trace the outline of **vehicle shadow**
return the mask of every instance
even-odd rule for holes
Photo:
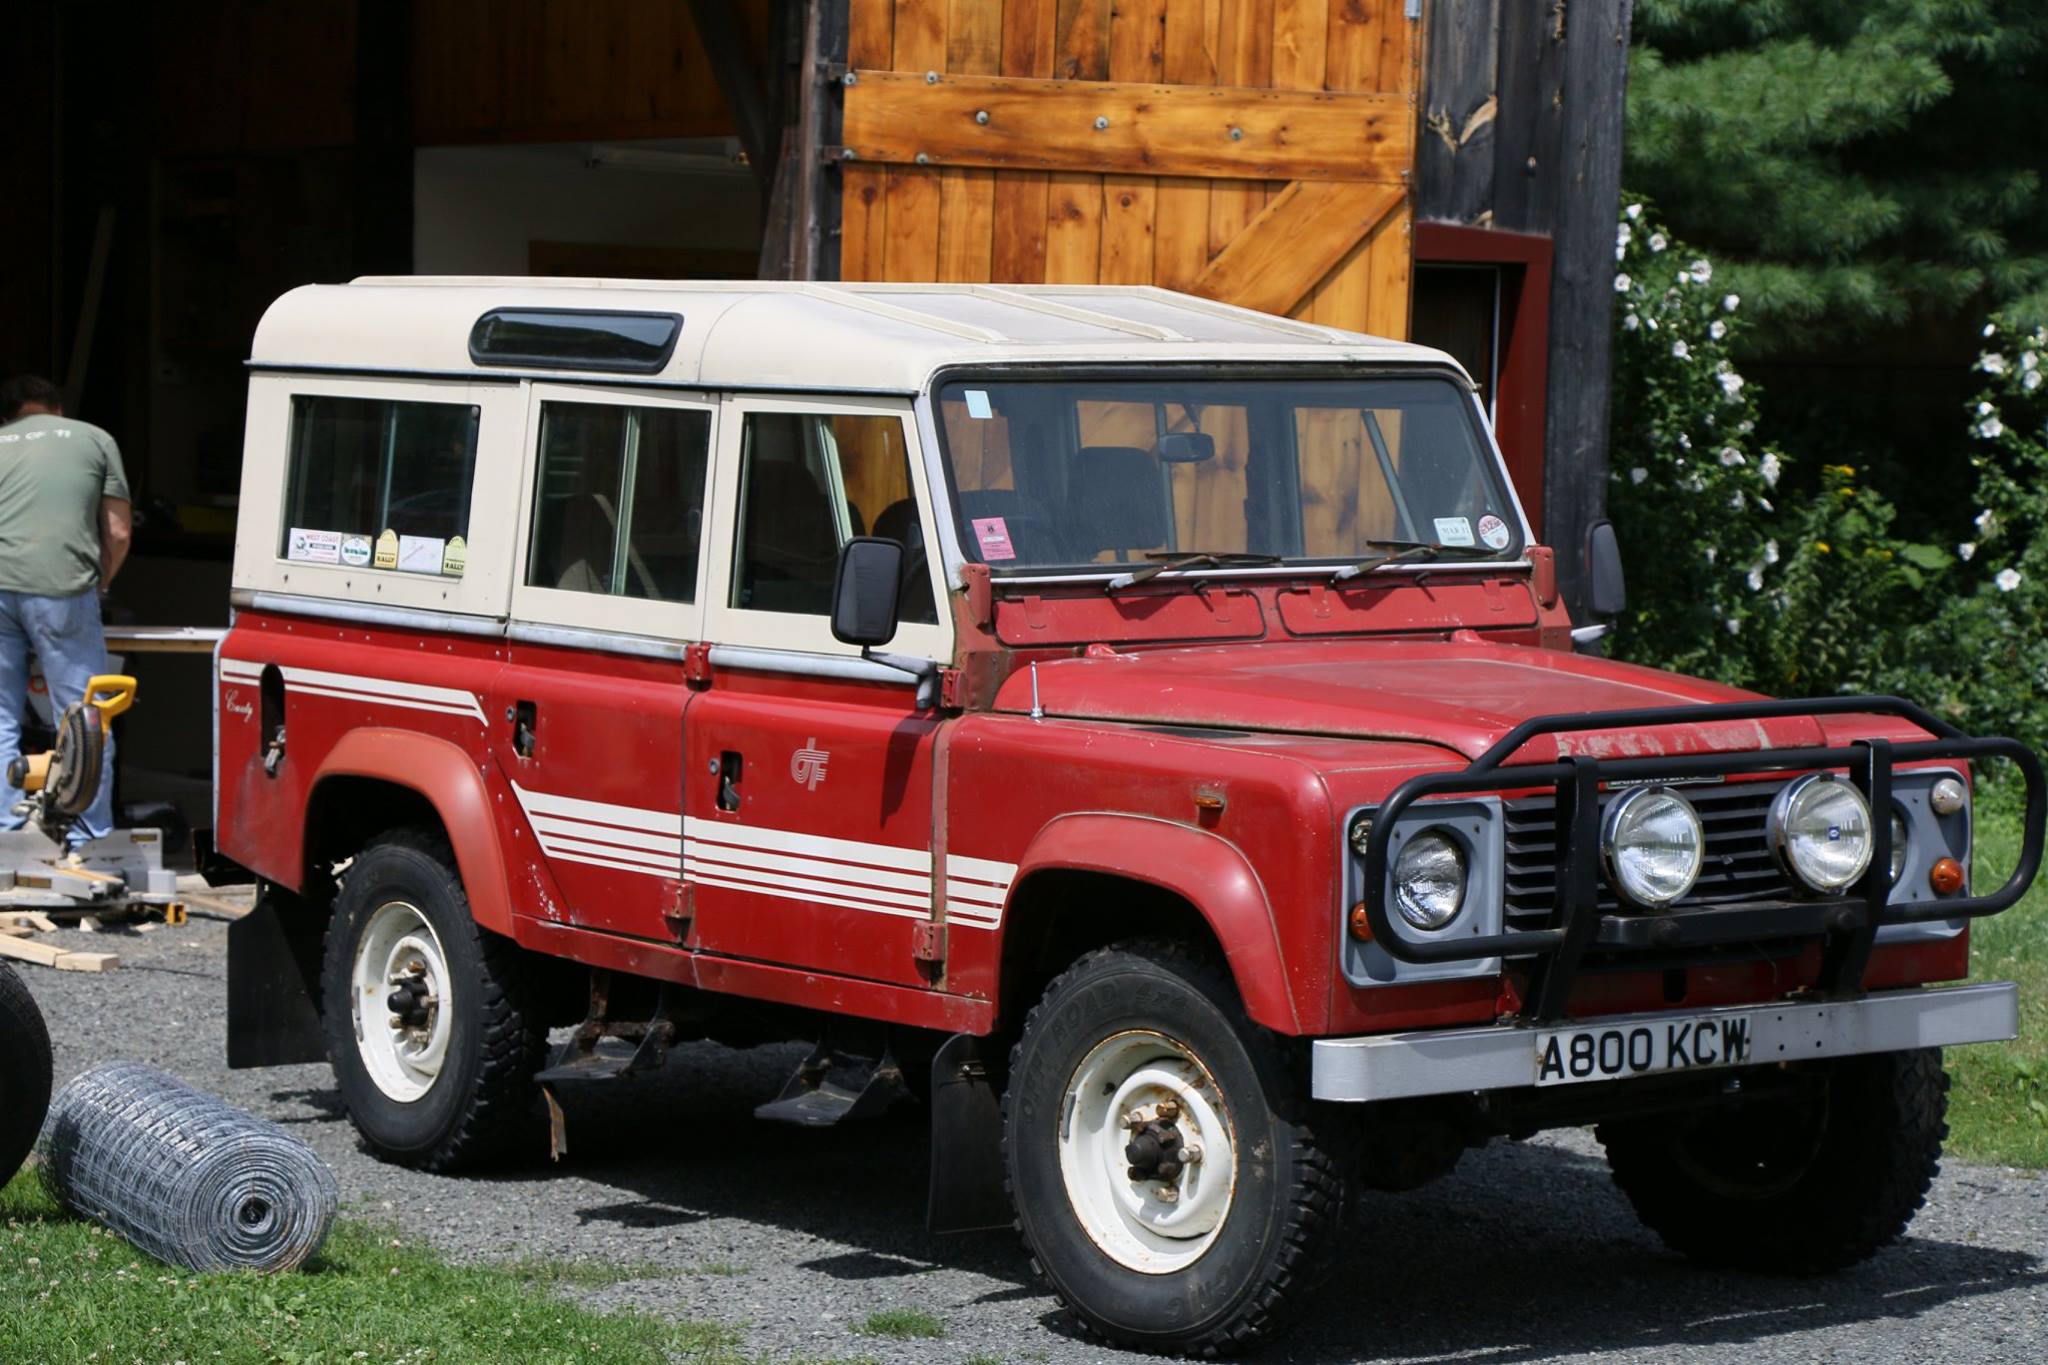
[[[1696,1269],[1667,1251],[1639,1226],[1596,1154],[1546,1143],[1502,1144],[1469,1155],[1454,1175],[1418,1192],[1359,1196],[1346,1231],[1347,1247],[1295,1330],[1260,1356],[1287,1362],[1400,1359],[1516,1362],[1569,1352],[1640,1351],[1758,1342],[1793,1333],[1909,1320],[1943,1304],[2048,1284],[2048,1268],[2034,1255],[1916,1235],[1862,1266],[1829,1278],[1789,1279]],[[750,1111],[780,1085],[782,1052],[792,1065],[802,1050],[739,1052],[693,1046],[661,1073],[630,1082],[564,1087],[572,1172],[612,1195],[578,1211],[579,1219],[645,1228],[731,1217],[784,1228],[851,1248],[797,1266],[842,1281],[881,1282],[946,1267],[978,1273],[1006,1286],[980,1295],[980,1302],[1027,1301],[1043,1296],[1012,1233],[1001,1231],[935,1238],[923,1227],[928,1144],[922,1108],[906,1102],[880,1120],[812,1130],[756,1121]],[[1074,1331],[1060,1314],[1047,1310],[1042,1323],[1063,1336]]]

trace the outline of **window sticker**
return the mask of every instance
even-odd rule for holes
[[[293,527],[288,534],[287,558],[294,561],[332,564],[341,562],[341,533]]]
[[[440,571],[444,576],[461,576],[464,572],[466,557],[466,544],[464,538],[458,535],[450,538],[446,543],[441,560]]]
[[[962,391],[969,416],[976,420],[991,420],[993,416],[992,408],[987,392],[982,390],[970,389]]]
[[[414,572],[438,575],[441,571],[446,542],[443,538],[400,535],[398,541],[397,568],[402,572]]]
[[[1007,561],[1016,559],[1016,552],[1008,531],[1005,517],[974,518],[971,523],[975,533],[983,560],[987,562]]]
[[[364,567],[370,565],[372,558],[372,543],[369,537],[361,535],[350,535],[343,538],[340,545],[340,561],[350,567]]]
[[[387,529],[377,538],[374,555],[373,567],[377,569],[397,569],[399,556],[399,539],[395,530]]]
[[[1498,516],[1489,513],[1482,516],[1477,523],[1478,534],[1482,543],[1494,550],[1504,550],[1511,541],[1511,533],[1505,522]]]
[[[1466,517],[1440,517],[1433,521],[1438,542],[1447,546],[1471,546],[1475,544],[1471,523]]]

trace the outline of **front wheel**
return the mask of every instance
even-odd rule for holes
[[[1119,1344],[1154,1350],[1219,1354],[1245,1348],[1275,1331],[1314,1280],[1340,1222],[1344,1191],[1338,1163],[1308,1122],[1302,1086],[1279,1040],[1249,1022],[1229,977],[1220,967],[1170,943],[1135,943],[1093,951],[1054,980],[1029,1016],[1013,1053],[1005,1107],[1005,1172],[1020,1229],[1038,1272],[1086,1327]]]
[[[1674,1250],[1708,1265],[1804,1275],[1837,1269],[1862,1261],[1899,1237],[1921,1205],[1940,1164],[1948,1080],[1937,1049],[1844,1058],[1812,1066],[1809,1086],[1798,1092],[1681,1115],[1603,1123],[1597,1130],[1615,1180],[1644,1223]]]
[[[45,1022],[26,986],[12,968],[0,962],[0,1187],[14,1175],[34,1143],[48,1108],[52,1086],[52,1049]]]
[[[323,969],[324,1025],[328,1053],[349,1115],[373,1152],[388,1160],[438,1171],[473,1164],[499,1154],[532,1125],[533,1078],[545,1053],[545,1029],[533,1001],[521,949],[475,924],[451,851],[438,833],[403,829],[386,834],[362,852],[347,869],[328,933]]]

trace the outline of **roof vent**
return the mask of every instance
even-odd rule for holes
[[[470,358],[478,365],[507,366],[652,374],[661,371],[671,358],[684,320],[680,314],[566,309],[494,309],[478,319],[469,337]]]

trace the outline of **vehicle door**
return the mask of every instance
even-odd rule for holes
[[[854,535],[899,539],[907,548],[901,625],[888,650],[942,662],[950,660],[950,631],[935,608],[941,598],[925,477],[908,400],[749,397],[729,399],[721,420],[721,471],[712,514],[719,538],[705,618],[713,683],[693,701],[685,731],[685,864],[695,910],[692,944],[705,951],[874,981],[925,984],[916,956],[920,928],[932,917],[932,758],[937,712],[918,709],[913,678],[865,660],[830,634],[828,616],[838,549]]]
[[[700,635],[704,513],[718,405],[710,396],[595,386],[535,384],[530,390],[524,508],[508,652],[490,707],[495,757],[508,777],[533,843],[507,850],[510,858],[543,858],[564,902],[544,909],[569,923],[645,938],[674,940],[681,925],[682,735],[690,694],[685,679],[685,651]]]

